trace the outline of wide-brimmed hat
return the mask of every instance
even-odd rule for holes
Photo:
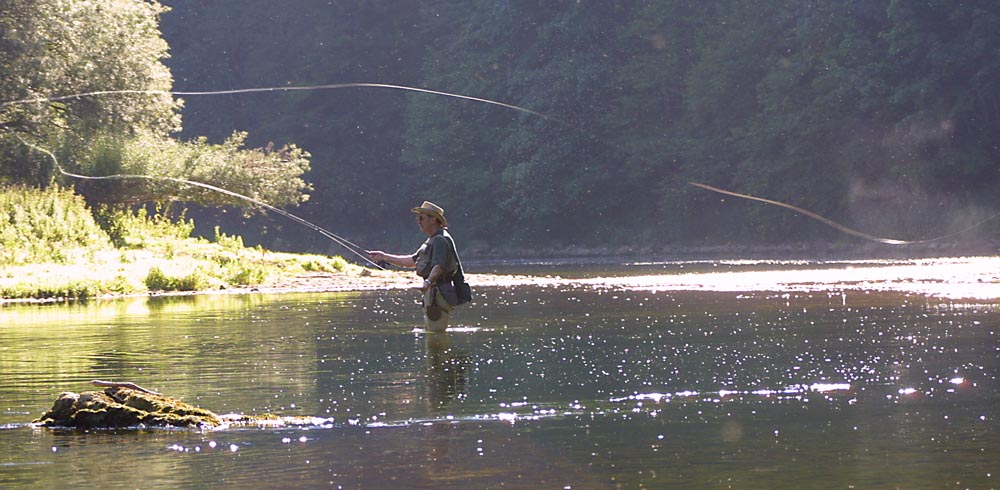
[[[418,207],[412,208],[412,213],[425,214],[433,217],[439,219],[443,226],[447,226],[447,221],[444,216],[444,210],[439,206],[429,201],[425,201]]]

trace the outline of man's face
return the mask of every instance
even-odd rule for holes
[[[436,224],[433,217],[421,213],[417,213],[416,218],[417,222],[421,230],[425,233],[429,234],[433,229],[434,224]]]

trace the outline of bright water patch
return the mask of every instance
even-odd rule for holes
[[[455,311],[454,329],[440,336],[414,331],[422,322],[408,292],[387,292],[154,299],[76,306],[17,307],[0,309],[0,485],[49,487],[76,484],[185,487],[270,485],[279,474],[282,486],[471,488],[770,487],[996,487],[997,435],[1000,313],[993,302],[932,300],[918,295],[829,291],[806,293],[686,292],[547,283],[543,287],[477,288],[478,303]],[[221,413],[278,414],[302,422],[270,427],[230,427],[221,431],[100,431],[88,433],[32,429],[26,423],[46,410],[59,392],[88,390],[90,379],[128,380]],[[78,472],[79,467],[102,468],[110,462],[131,468],[126,480],[113,471]]]

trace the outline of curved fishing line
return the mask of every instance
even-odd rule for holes
[[[821,222],[842,232],[868,240],[891,245],[910,245],[928,243],[943,240],[963,233],[978,227],[1000,216],[999,212],[975,224],[953,233],[929,239],[919,240],[902,240],[875,236],[853,229],[817,214],[799,207],[778,201],[730,191],[704,184],[692,182],[688,184],[707,190],[725,195],[757,201],[789,209]]]
[[[379,88],[408,91],[450,97],[499,106],[550,120],[555,120],[545,114],[526,108],[493,100],[454,93],[400,85],[377,83],[340,83],[316,85],[253,88],[207,91],[116,90],[96,91],[59,96],[30,98],[0,103],[0,109],[13,105],[71,100],[83,97],[120,94],[142,94],[188,96],[207,96],[267,92],[281,92],[322,90],[352,88]],[[910,241],[874,236],[848,227],[822,216],[802,208],[778,201],[729,191],[704,184],[689,182],[690,184],[710,191],[745,199],[753,200],[786,208],[802,214],[850,235],[871,241],[893,245],[906,245],[926,243],[941,240],[964,233],[1000,216],[1000,212],[980,222],[956,232],[931,239]],[[284,215],[309,227],[344,246],[370,263],[373,263],[355,250],[343,244],[347,241],[315,225],[284,211],[242,195],[204,184],[166,177],[136,176],[111,176],[103,177],[163,179],[200,186],[245,199]],[[56,161],[57,170],[73,177],[85,179],[94,177],[68,174],[61,169]]]
[[[19,140],[26,145],[49,156],[53,161],[57,170],[62,174],[69,177],[85,180],[116,180],[139,179],[159,181],[167,181],[206,189],[244,200],[284,216],[317,232],[353,253],[369,264],[379,269],[385,269],[358,251],[362,248],[353,242],[293,214],[259,200],[222,188],[205,183],[172,177],[162,176],[119,174],[104,176],[89,176],[72,173],[63,169],[54,154],[50,151],[30,143],[18,136]]]
[[[232,94],[326,90],[350,88],[375,88],[408,91],[449,97],[499,106],[546,119],[550,118],[545,114],[526,108],[493,100],[454,93],[400,85],[377,83],[339,83],[318,85],[252,88],[208,91],[194,91],[130,90],[114,90],[94,91],[58,96],[28,98],[0,103],[0,110],[10,106],[46,102],[56,102],[96,96],[128,94],[133,95],[209,96]],[[130,175],[88,176],[67,172],[60,165],[54,154],[49,151],[29,143],[18,136],[22,143],[47,154],[52,158],[57,170],[64,175],[74,178],[87,180],[138,179],[168,181],[200,187],[242,199],[280,214],[318,232],[347,249],[368,263],[379,269],[383,268],[358,251],[363,249],[348,240],[290,213],[258,200],[222,188],[199,182],[170,177],[142,175]]]
[[[318,85],[252,88],[210,91],[172,91],[150,90],[116,90],[96,91],[59,96],[30,98],[0,103],[0,109],[14,105],[21,105],[42,102],[53,102],[70,100],[85,97],[120,94],[149,95],[198,96],[206,96],[268,92],[280,92],[325,90],[351,88],[376,88],[409,91],[449,97],[495,105],[544,118],[549,119],[545,114],[526,108],[493,100],[454,93],[400,85],[376,83],[339,83]]]

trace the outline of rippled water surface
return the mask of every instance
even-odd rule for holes
[[[350,293],[150,298],[69,306],[11,306],[0,309],[0,487],[291,488],[1000,488],[1000,383],[1000,309],[995,301],[959,302],[906,294],[828,291],[804,293],[662,292],[547,283],[543,286],[477,289],[477,303],[454,314],[455,329],[435,337],[419,332],[413,294],[405,291]],[[33,428],[28,422],[42,414],[61,391],[86,391],[92,379],[127,380],[218,412],[317,417],[314,424],[299,427],[238,429],[203,432],[185,430],[67,431]],[[578,275],[592,277],[601,271],[578,270]]]

